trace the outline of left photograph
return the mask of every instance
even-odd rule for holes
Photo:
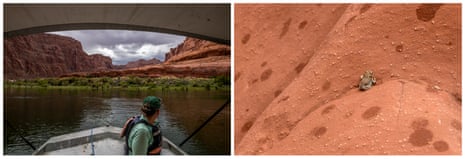
[[[230,105],[231,91],[230,4],[4,4],[4,22],[3,113],[3,155],[231,155]]]

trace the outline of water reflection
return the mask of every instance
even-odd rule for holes
[[[14,124],[16,128],[23,132],[27,139],[31,141],[37,148],[50,137],[67,133],[105,125],[109,125],[121,127],[128,117],[140,114],[139,110],[144,96],[153,95],[161,97],[165,104],[161,109],[160,120],[164,135],[175,143],[178,144],[189,135],[217,109],[229,98],[229,92],[221,91],[172,91],[168,92],[154,91],[121,91],[117,90],[107,91],[99,91],[72,89],[42,89],[6,88],[4,97],[5,101],[5,119]],[[230,146],[230,107],[226,107],[222,112],[193,138],[187,143],[182,148],[189,153],[194,154],[229,154]],[[31,148],[26,145],[12,129],[5,127],[7,138],[5,154],[32,154]]]

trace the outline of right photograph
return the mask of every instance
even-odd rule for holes
[[[234,40],[235,52],[235,90],[234,143],[236,155],[462,155],[462,109],[461,18],[461,4],[271,4],[234,4],[235,12],[235,36]]]

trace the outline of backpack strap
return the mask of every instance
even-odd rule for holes
[[[156,125],[152,126],[152,132],[153,142],[148,148],[149,152],[148,150],[149,155],[160,155],[162,144],[162,136],[161,129],[159,124],[154,124]]]
[[[121,132],[120,133],[120,137],[122,138],[126,136],[126,132],[129,130],[128,127],[131,122],[137,117],[135,116],[129,118],[128,119],[125,123],[123,127]]]
[[[140,116],[134,116],[130,118],[129,118],[126,122],[120,135],[120,136],[125,137],[125,155],[129,155],[129,150],[131,150],[131,148],[129,146],[129,136],[132,129],[140,120]]]

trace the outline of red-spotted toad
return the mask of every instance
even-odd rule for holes
[[[376,79],[373,72],[370,70],[366,70],[364,74],[360,77],[361,79],[359,85],[359,89],[363,91],[366,90],[370,89],[372,86],[376,84]]]

